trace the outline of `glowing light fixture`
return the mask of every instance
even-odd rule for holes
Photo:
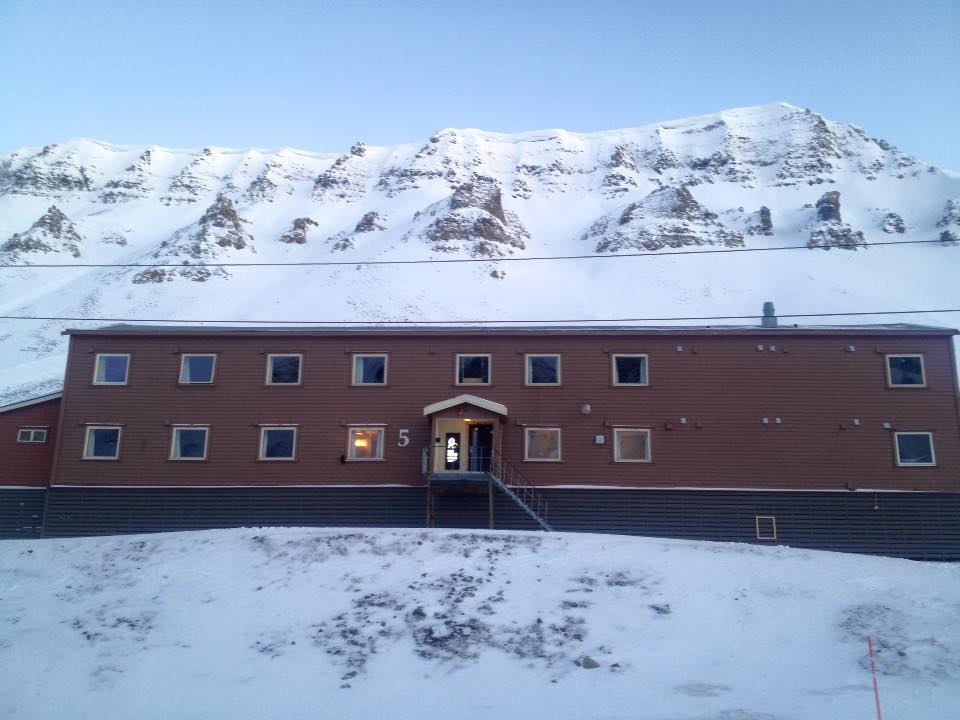
[[[358,448],[365,448],[369,446],[369,442],[367,438],[363,437],[356,437],[354,441],[354,446]]]

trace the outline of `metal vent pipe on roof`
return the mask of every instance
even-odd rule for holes
[[[774,303],[770,301],[763,302],[763,315],[761,323],[762,327],[769,328],[774,328],[778,327],[778,320],[775,313]]]

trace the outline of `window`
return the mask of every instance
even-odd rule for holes
[[[207,456],[207,445],[209,428],[205,426],[174,426],[172,434],[170,460],[205,460]]]
[[[302,354],[268,354],[266,383],[270,385],[301,384],[301,368]]]
[[[261,427],[259,460],[294,460],[296,447],[297,427]]]
[[[935,459],[931,432],[895,432],[895,439],[896,461],[898,466],[935,466]]]
[[[530,354],[526,356],[526,373],[525,384],[530,385],[557,385],[561,384],[560,363],[560,355],[553,354],[547,355],[538,355]]]
[[[45,443],[47,438],[47,428],[21,428],[18,430],[17,441],[19,443]]]
[[[614,428],[614,458],[616,462],[651,462],[651,451],[650,430],[639,428]]]
[[[353,385],[382,385],[387,383],[387,356],[383,354],[354,354],[353,359]]]
[[[490,384],[490,375],[491,355],[465,355],[457,354],[456,359],[457,367],[456,384],[461,385],[465,385]]]
[[[87,426],[83,458],[97,460],[118,460],[121,434],[121,428],[116,426]]]
[[[777,540],[777,525],[775,516],[755,516],[756,539],[761,540]]]
[[[911,355],[886,355],[888,386],[893,387],[925,387],[926,383],[923,356],[916,354]]]
[[[130,354],[97,354],[95,363],[94,384],[99,385],[127,385],[130,360]]]
[[[350,427],[348,441],[349,442],[348,455],[348,460],[384,460],[384,427]]]
[[[648,385],[648,356],[644,354],[613,354],[612,361],[613,385],[627,385],[644,386]]]
[[[561,451],[560,440],[561,432],[560,428],[525,428],[525,450],[524,457],[525,461],[557,462],[561,461]]]
[[[182,384],[210,384],[213,382],[216,359],[216,354],[183,354],[181,360],[180,378],[179,381]]]

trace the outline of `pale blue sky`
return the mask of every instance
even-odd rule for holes
[[[960,0],[854,0],[651,2],[509,2],[261,2],[252,0],[187,2],[0,0],[0,151],[88,136],[120,144],[154,144],[177,147],[293,147],[338,153],[358,139],[371,144],[417,142],[443,127],[474,127],[507,132],[557,127],[578,131],[604,130],[783,100],[862,127],[926,161],[960,171]]]

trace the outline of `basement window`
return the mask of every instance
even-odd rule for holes
[[[259,459],[266,461],[287,461],[295,459],[297,428],[293,427],[261,427]]]
[[[206,460],[209,430],[208,426],[177,426],[173,427],[170,460]]]
[[[456,377],[456,385],[490,385],[490,376],[491,358],[490,354],[476,355],[457,354],[456,359],[457,372]]]
[[[47,439],[47,428],[28,428],[19,428],[17,438],[17,443],[25,443],[32,444],[45,443]]]
[[[561,428],[539,428],[531,427],[524,430],[524,460],[534,462],[561,462]]]
[[[213,384],[216,359],[216,354],[183,354],[181,357],[180,384]]]
[[[83,459],[96,460],[116,460],[119,456],[119,449],[122,429],[117,426],[87,426],[86,431]]]
[[[267,364],[266,385],[299,385],[301,381],[302,354],[267,354]]]
[[[894,432],[896,460],[897,466],[922,467],[927,467],[936,465],[931,432]]]
[[[350,461],[384,460],[384,427],[351,427],[349,431],[348,440],[349,447],[347,456]]]
[[[909,355],[886,355],[888,386],[893,387],[926,387],[925,370],[923,356],[918,354]]]
[[[650,430],[642,428],[614,428],[614,462],[641,463],[651,462],[651,445]]]
[[[384,385],[387,381],[387,356],[383,354],[353,354],[353,385]]]
[[[93,385],[126,385],[128,381],[128,375],[130,360],[130,354],[98,354],[96,355]]]
[[[613,354],[612,359],[612,380],[614,386],[648,386],[648,356],[644,354]]]
[[[530,385],[559,385],[561,381],[560,366],[561,360],[558,354],[529,354],[525,356],[526,362],[526,371],[525,384]]]
[[[755,516],[756,539],[761,540],[777,540],[777,525],[775,516]]]

